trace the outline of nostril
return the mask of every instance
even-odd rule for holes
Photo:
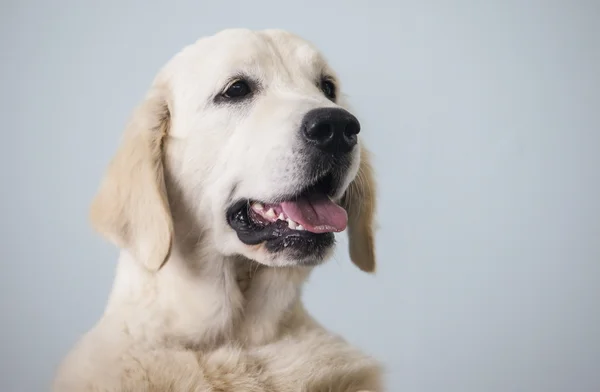
[[[318,143],[328,143],[332,139],[334,134],[333,127],[328,123],[321,123],[315,124],[307,129],[307,136],[312,140]]]
[[[346,126],[344,132],[345,136],[349,138],[353,136],[356,136],[360,131],[360,127],[358,123],[354,121],[350,121]]]
[[[344,140],[348,147],[350,147],[354,146],[357,142],[357,135],[360,131],[360,126],[355,122],[350,121],[346,126],[343,132],[343,134]]]

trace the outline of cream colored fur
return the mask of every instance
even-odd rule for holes
[[[273,255],[260,246],[249,247],[240,242],[223,217],[231,197],[266,199],[298,187],[301,160],[294,152],[299,121],[305,112],[316,107],[346,106],[343,102],[331,103],[313,83],[320,73],[334,74],[316,48],[298,37],[282,31],[228,30],[202,39],[180,52],[160,71],[145,99],[134,113],[92,205],[91,220],[97,230],[121,248],[114,285],[104,313],[94,327],[74,347],[59,367],[53,388],[57,392],[118,391],[274,391],[338,392],[382,391],[380,364],[319,325],[305,310],[301,301],[302,285],[312,270],[284,254]],[[373,224],[375,205],[375,185],[367,151],[361,144],[354,154],[354,163],[337,199],[349,212],[350,259],[363,271],[373,272],[375,267]],[[259,77],[265,88],[252,103],[252,108],[213,104],[212,98],[232,74],[241,72]]]

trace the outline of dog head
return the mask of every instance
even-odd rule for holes
[[[147,95],[130,120],[119,149],[111,162],[91,209],[92,224],[102,233],[119,246],[130,251],[151,270],[158,270],[167,259],[174,240],[173,207],[182,207],[204,229],[203,241],[209,241],[222,255],[241,255],[268,266],[315,265],[323,261],[334,247],[334,232],[348,231],[351,259],[362,270],[372,272],[375,267],[373,224],[375,205],[375,186],[367,152],[360,140],[360,123],[344,104],[339,80],[320,53],[312,45],[298,37],[283,31],[226,30],[211,37],[203,38],[181,51],[160,71]],[[177,197],[170,191],[169,186],[178,187]]]

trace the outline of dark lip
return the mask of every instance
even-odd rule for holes
[[[231,204],[226,213],[226,218],[229,226],[235,230],[240,241],[247,245],[257,245],[264,242],[268,251],[275,252],[286,250],[296,254],[298,258],[314,257],[318,258],[322,257],[327,249],[336,241],[333,233],[315,233],[290,229],[286,222],[278,221],[267,224],[259,224],[250,218],[250,204],[255,201],[272,204],[295,200],[304,195],[313,192],[321,192],[331,196],[337,188],[337,181],[334,173],[328,173],[305,186],[298,192],[280,195],[269,200],[240,199]]]
[[[307,231],[303,231],[293,230],[289,228],[286,222],[280,221],[264,225],[260,225],[254,222],[249,216],[249,201],[241,200],[231,206],[228,210],[227,217],[228,223],[235,231],[240,241],[247,245],[256,245],[264,243],[267,250],[272,253],[285,251],[289,252],[291,256],[299,260],[313,260],[309,264],[316,265],[324,258],[327,250],[335,243],[335,237],[333,233],[314,233]]]

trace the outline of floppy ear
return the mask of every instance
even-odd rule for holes
[[[370,152],[361,146],[361,159],[358,173],[356,177],[349,186],[342,200],[342,204],[348,213],[348,228],[349,250],[351,260],[361,270],[367,272],[374,272],[376,266],[374,236],[374,232],[376,204],[376,184],[374,178],[373,170],[370,161]]]
[[[117,246],[130,251],[134,257],[152,271],[159,270],[168,257],[172,243],[173,227],[167,196],[164,177],[162,148],[163,140],[168,131],[170,118],[165,89],[153,87],[145,98],[141,105],[137,107],[125,130],[121,144],[110,164],[91,207],[90,218],[94,228]]]

